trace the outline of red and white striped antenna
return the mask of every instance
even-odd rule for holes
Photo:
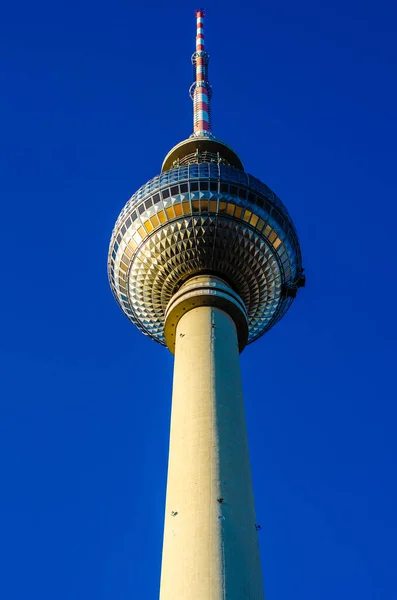
[[[192,56],[192,61],[194,69],[194,76],[195,80],[190,88],[190,95],[193,101],[193,118],[194,132],[192,137],[213,137],[211,131],[211,113],[210,102],[212,94],[212,89],[208,79],[208,72],[209,56],[205,49],[204,26],[204,19],[205,13],[203,9],[198,9],[196,12],[197,25],[196,42],[196,50]]]

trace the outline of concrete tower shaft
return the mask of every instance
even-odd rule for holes
[[[252,486],[239,360],[239,342],[246,332],[245,311],[236,294],[229,288],[231,299],[226,298],[227,285],[216,278],[201,276],[191,280],[184,286],[190,295],[190,311],[182,293],[167,319],[172,319],[172,313],[180,311],[176,327],[175,358],[168,474],[160,600],[184,599],[189,600],[264,600]],[[213,305],[201,305],[202,298],[210,297],[209,290],[213,298]]]

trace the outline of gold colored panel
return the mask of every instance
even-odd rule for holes
[[[197,200],[193,200],[192,203],[192,212],[199,212],[200,210],[200,202]]]
[[[206,212],[208,211],[208,207],[209,201],[205,199],[201,199],[201,210]]]
[[[268,225],[267,225],[264,231],[265,235],[268,237],[270,233],[272,230],[270,226]]]
[[[281,240],[282,239],[278,238],[274,241],[274,244],[273,244],[276,249],[280,246],[281,242]]]
[[[241,218],[242,213],[243,209],[241,207],[237,206],[236,207],[235,215],[237,218]]]
[[[234,213],[235,208],[236,208],[234,204],[230,203],[228,203],[227,208],[227,213],[231,215],[235,214]]]
[[[186,201],[182,203],[182,210],[183,214],[188,215],[186,214],[191,214],[190,202]]]
[[[263,229],[265,225],[265,221],[262,219],[260,217],[257,225],[257,229],[260,231],[262,231],[262,229]]]
[[[269,237],[270,242],[272,242],[273,243],[277,236],[277,233],[274,231],[273,230]]]
[[[138,233],[143,240],[146,236],[146,232],[144,228],[145,227],[141,227],[138,229]]]
[[[182,216],[182,205],[180,204],[176,204],[173,206],[175,213],[175,214],[177,217]]]
[[[159,219],[157,215],[155,215],[150,219],[152,224],[154,228],[158,227],[160,223]]]
[[[157,215],[161,224],[163,224],[167,222],[167,218],[164,210],[162,210],[158,212]]]
[[[209,208],[210,212],[216,212],[217,208],[217,201],[215,200],[210,200],[209,203]]]
[[[126,272],[127,272],[128,268],[127,265],[126,265],[122,262],[120,262],[120,269],[121,269]]]
[[[166,212],[169,219],[171,219],[175,217],[175,215],[173,207],[172,206],[167,208],[166,207]]]
[[[131,239],[128,244],[133,250],[135,250],[137,246],[137,243],[132,239]]]
[[[131,249],[127,246],[125,249],[124,253],[125,253],[128,258],[132,258],[133,253]]]
[[[227,203],[222,201],[219,204],[219,211],[220,213],[225,212],[227,207]]]
[[[252,213],[252,212],[247,209],[246,208],[243,218],[243,220],[247,222],[247,224],[250,220]]]
[[[148,233],[150,233],[153,229],[152,223],[151,223],[150,219],[148,220],[144,223],[144,226]]]
[[[255,228],[258,222],[259,218],[259,217],[253,213],[250,221],[251,225],[253,225]]]

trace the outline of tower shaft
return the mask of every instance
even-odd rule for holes
[[[199,306],[183,314],[176,326],[175,356],[170,443],[160,600],[243,600],[263,600],[264,596],[257,536],[254,504],[240,370],[238,337],[235,322],[224,309],[212,306]]]

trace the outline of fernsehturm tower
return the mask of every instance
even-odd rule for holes
[[[208,80],[209,58],[204,44],[203,11],[197,13],[196,50],[192,56],[195,78],[190,90],[194,114],[192,135],[175,146],[165,158],[160,174],[141,187],[128,201],[117,220],[111,239],[108,262],[109,279],[115,297],[126,316],[146,335],[168,348],[175,358],[167,490],[160,595],[161,600],[260,600],[264,598],[238,353],[268,331],[286,313],[304,280],[298,238],[292,221],[283,203],[266,185],[245,172],[240,158],[230,147],[211,133],[211,86]]]

